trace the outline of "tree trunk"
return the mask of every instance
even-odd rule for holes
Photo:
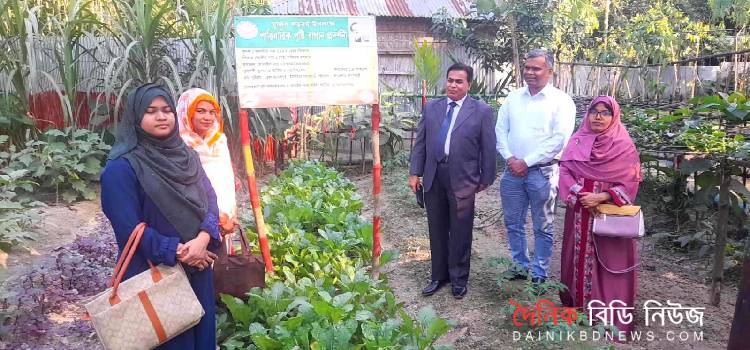
[[[604,37],[603,44],[605,52],[607,51],[608,45],[609,25],[609,21],[611,5],[611,0],[606,0],[605,3],[605,10],[603,27],[604,33]]]
[[[746,348],[747,341],[746,337],[750,332],[750,238],[746,238],[744,253],[744,260],[742,272],[742,277],[738,292],[737,299],[735,305],[735,312],[729,337],[728,350],[740,350]]]
[[[516,85],[517,87],[521,87],[522,85],[520,58],[517,40],[516,23],[512,12],[509,16],[509,21],[508,21],[511,32],[511,37],[513,56]]]
[[[710,295],[710,303],[715,306],[719,305],[721,297],[721,288],[723,280],[724,263],[729,209],[729,195],[730,175],[727,168],[726,159],[723,159],[720,164],[722,180],[720,188],[719,209],[717,223],[716,238],[714,251],[712,281]]]

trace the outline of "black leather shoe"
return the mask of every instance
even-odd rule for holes
[[[532,279],[532,283],[535,284],[541,284],[547,281],[545,277],[533,277]]]
[[[447,283],[444,281],[433,280],[422,290],[421,294],[424,296],[430,296],[434,294]]]
[[[520,273],[516,273],[508,280],[512,281],[523,280],[527,280],[528,276],[527,274]]]
[[[455,299],[463,299],[467,293],[468,290],[467,287],[461,286],[453,286],[452,289],[452,295],[453,295]]]

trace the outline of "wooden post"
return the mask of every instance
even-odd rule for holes
[[[381,191],[381,168],[380,155],[379,136],[380,116],[379,105],[375,103],[372,107],[372,142],[373,164],[373,237],[372,260],[372,275],[376,280],[379,276],[381,247],[380,240],[381,212],[381,199],[380,195]]]
[[[725,157],[720,163],[722,180],[720,187],[720,193],[716,234],[713,262],[712,281],[710,293],[710,303],[715,306],[719,306],[721,295],[721,289],[723,278],[725,251],[728,224],[729,204],[729,188],[731,175],[729,171]]]
[[[256,180],[252,154],[250,147],[250,139],[248,113],[245,109],[240,109],[240,119],[241,139],[247,175],[249,193],[259,239],[260,246],[264,261],[267,274],[273,272],[273,264],[270,253],[270,249],[266,233],[266,229]]]
[[[735,312],[729,337],[728,350],[739,350],[747,348],[747,335],[750,334],[750,239],[746,239],[744,251],[744,261],[742,271],[742,278],[739,287],[737,298],[735,305]]]

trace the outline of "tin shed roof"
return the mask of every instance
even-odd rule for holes
[[[353,16],[362,15],[401,17],[416,17],[429,18],[441,8],[446,8],[450,17],[463,17],[467,15],[471,4],[470,0],[271,0],[271,4],[274,14],[281,15],[349,15]]]

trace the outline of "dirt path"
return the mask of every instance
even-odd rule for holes
[[[101,349],[89,323],[84,318],[83,300],[104,289],[116,251],[111,229],[100,209],[98,201],[85,201],[69,206],[52,206],[40,209],[41,221],[33,230],[34,241],[27,242],[25,250],[18,249],[11,254],[8,260],[8,269],[2,271],[0,283],[1,316],[0,331],[0,349]]]
[[[477,196],[475,225],[468,296],[457,302],[446,288],[429,298],[420,297],[419,292],[430,279],[430,256],[425,213],[415,204],[413,196],[407,187],[405,170],[395,170],[384,176],[383,193],[383,244],[385,249],[399,249],[399,259],[385,267],[390,283],[398,298],[412,313],[425,305],[432,305],[439,315],[455,321],[457,325],[442,341],[454,344],[457,349],[501,349],[540,348],[542,344],[535,342],[514,341],[512,323],[501,310],[506,302],[500,295],[500,288],[496,282],[498,269],[488,263],[494,258],[509,257],[505,232],[501,219],[499,195],[499,181]],[[725,286],[720,307],[707,306],[708,287],[703,281],[711,264],[656,247],[652,239],[647,238],[642,241],[642,266],[640,270],[635,322],[638,330],[654,332],[654,339],[637,341],[624,345],[617,344],[616,348],[633,349],[722,349],[726,347],[737,292],[736,288]],[[645,327],[642,305],[645,300],[655,300],[663,304],[668,300],[692,307],[705,307],[703,328],[680,328],[680,326]],[[555,244],[551,270],[551,279],[559,279],[563,208],[559,209],[556,223]],[[365,217],[371,216],[371,176],[351,176],[365,202]],[[694,340],[693,331],[702,331],[704,340]],[[552,346],[567,349],[573,345],[562,342]],[[679,341],[682,334],[691,336],[687,341]],[[594,346],[606,346],[605,342],[597,342]],[[533,242],[533,235],[529,233],[529,242]]]
[[[77,235],[88,235],[96,223],[96,214],[101,211],[98,201],[82,201],[69,206],[51,206],[34,209],[40,216],[39,224],[32,229],[31,235],[34,239],[27,242],[21,247],[16,247],[9,255],[6,269],[0,268],[0,284],[6,281],[10,276],[17,275],[35,264],[44,254],[73,241]]]

